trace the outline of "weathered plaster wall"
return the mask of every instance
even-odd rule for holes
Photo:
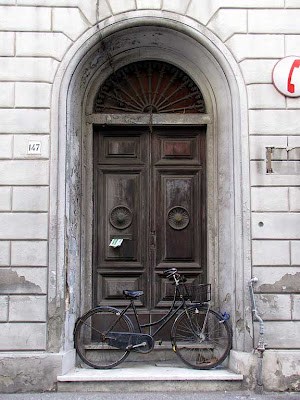
[[[0,305],[0,350],[4,352],[60,350],[63,342],[64,328],[65,285],[64,276],[55,276],[55,270],[48,275],[49,262],[56,263],[53,257],[49,260],[49,212],[49,184],[52,172],[49,165],[51,133],[53,129],[51,114],[51,95],[55,76],[67,54],[84,34],[99,22],[108,18],[111,25],[122,15],[133,19],[137,10],[161,12],[161,18],[184,18],[197,26],[199,30],[204,26],[220,39],[236,60],[247,88],[249,117],[250,164],[252,227],[252,257],[253,273],[259,280],[257,288],[258,308],[266,322],[266,338],[270,349],[300,348],[300,230],[299,226],[300,182],[300,134],[300,100],[286,98],[275,90],[271,81],[272,68],[281,57],[299,53],[300,37],[300,4],[299,0],[183,0],[0,0]],[[293,352],[282,355],[283,375],[289,376],[300,367]],[[266,147],[277,147],[283,150],[273,155],[273,174],[266,174]],[[26,151],[28,140],[42,141],[41,155],[28,155]],[[274,387],[296,388],[292,377],[288,385],[279,379],[270,381]],[[70,237],[70,232],[66,233],[58,229],[59,235]],[[51,281],[59,281],[55,291]],[[77,259],[78,252],[67,256]],[[48,338],[57,337],[53,344]],[[282,353],[278,352],[276,360],[280,359]],[[56,188],[51,187],[52,198]]]

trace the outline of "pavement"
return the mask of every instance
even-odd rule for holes
[[[101,392],[89,393],[41,393],[13,394],[0,394],[0,400],[300,400],[300,393],[274,393],[266,392],[260,395],[247,391],[239,391],[237,392],[186,392],[177,393],[171,392],[154,392],[118,393],[99,393]]]

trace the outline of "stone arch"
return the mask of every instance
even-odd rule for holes
[[[90,305],[87,294],[91,279],[92,209],[91,161],[90,157],[92,146],[92,124],[87,117],[91,112],[94,97],[99,85],[111,73],[112,69],[139,60],[153,58],[171,63],[185,71],[201,88],[207,106],[208,120],[208,149],[210,160],[208,175],[209,184],[208,202],[211,206],[208,212],[208,242],[209,276],[215,288],[214,293],[217,305],[230,312],[234,331],[234,349],[244,351],[251,349],[251,311],[244,306],[246,283],[250,276],[249,185],[249,166],[246,92],[240,72],[232,56],[223,43],[205,28],[185,17],[158,11],[152,13],[135,12],[111,18],[92,28],[81,37],[70,50],[64,59],[57,74],[53,89],[51,147],[50,241],[49,246],[49,315],[48,342],[49,352],[72,349],[72,332],[76,316]]]

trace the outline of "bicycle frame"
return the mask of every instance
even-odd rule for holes
[[[162,323],[152,335],[153,339],[160,331],[176,314],[180,309],[184,309],[187,313],[188,318],[191,325],[192,330],[195,335],[199,336],[199,333],[196,332],[194,328],[188,312],[187,311],[188,307],[185,300],[184,296],[180,290],[180,286],[179,282],[175,280],[175,287],[173,299],[172,304],[170,308],[166,314],[160,319],[151,323],[144,324],[140,324],[137,310],[134,301],[134,299],[130,299],[130,302],[126,308],[120,313],[119,318],[115,322],[106,332],[106,334],[111,331],[121,318],[132,307],[137,324],[139,331],[139,333],[143,333],[142,329]],[[202,335],[206,327],[207,319],[207,314],[201,331]],[[180,303],[176,308],[176,298],[178,294],[180,299]],[[197,303],[202,306],[205,303]],[[208,310],[210,308],[208,304]]]
[[[141,324],[135,302],[139,294],[129,290],[124,292],[129,302],[122,310],[112,307],[98,306],[90,310],[77,320],[74,332],[74,341],[77,352],[82,361],[93,368],[112,368],[122,363],[133,349],[145,354],[152,351],[155,344],[154,339],[169,322],[173,323],[170,333],[172,349],[185,364],[196,369],[210,369],[222,363],[230,352],[232,335],[225,315],[210,309],[210,284],[188,286],[185,279],[178,274],[176,268],[164,271],[165,277],[174,279],[174,296],[169,308],[160,319],[153,322]],[[156,326],[152,335],[145,332],[145,328]],[[201,289],[206,290],[206,296],[201,296]],[[131,307],[130,316],[126,315]],[[136,323],[132,317],[133,313]]]

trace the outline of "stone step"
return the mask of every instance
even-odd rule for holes
[[[64,375],[58,376],[57,381],[57,390],[60,392],[122,392],[126,393],[130,392],[145,391],[151,392],[164,391],[172,392],[183,391],[208,391],[241,390],[243,385],[243,376],[235,373],[222,366],[216,368],[211,370],[196,370],[187,367],[183,364],[171,361],[161,361],[149,363],[137,363],[128,361],[113,369],[103,370],[99,370],[88,368],[77,368]]]
[[[172,348],[171,342],[166,341],[159,345],[158,342],[155,342],[155,346],[151,352],[144,354],[137,351],[131,351],[126,361],[135,362],[140,362],[144,363],[160,361],[178,361],[178,357]],[[81,368],[86,368],[86,365],[78,358],[78,366],[83,367]]]
[[[129,355],[126,361],[135,362],[141,362],[143,363],[163,361],[172,361],[176,363],[179,359],[176,353],[173,351],[171,342],[165,341],[160,344],[156,341],[153,350],[149,353],[141,353],[137,351],[132,351]],[[86,365],[78,358],[78,364],[76,364],[82,368],[86,368]],[[223,366],[228,366],[228,358],[223,362]],[[101,350],[104,351],[106,350]]]

